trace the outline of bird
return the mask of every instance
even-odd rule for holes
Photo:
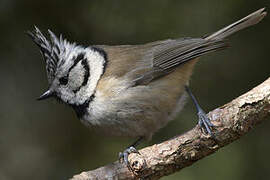
[[[162,40],[138,45],[95,45],[83,46],[74,42],[70,42],[61,36],[58,37],[49,29],[47,39],[35,25],[34,30],[26,32],[39,48],[45,62],[49,89],[37,99],[42,100],[52,97],[68,105],[75,110],[76,115],[84,125],[101,133],[113,136],[122,136],[136,138],[138,139],[119,154],[119,158],[128,166],[128,156],[132,153],[139,153],[136,148],[143,140],[151,140],[153,134],[166,125],[169,121],[173,120],[183,107],[189,95],[196,108],[198,119],[198,124],[202,131],[214,138],[213,130],[215,127],[199,104],[192,92],[189,86],[189,81],[195,65],[198,61],[200,56],[213,52],[228,48],[228,37],[236,32],[258,23],[265,17],[267,13],[264,7],[247,16],[213,33],[197,38],[187,37],[183,38]]]

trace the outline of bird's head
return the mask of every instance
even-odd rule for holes
[[[106,53],[102,49],[95,47],[85,47],[71,43],[64,39],[60,36],[59,38],[52,32],[49,29],[48,32],[51,40],[47,40],[46,38],[36,26],[35,30],[31,32],[29,30],[28,34],[39,48],[44,60],[45,60],[46,66],[47,75],[49,86],[48,90],[37,99],[41,100],[46,99],[50,97],[54,97],[70,105],[74,106],[78,106],[83,104],[88,101],[94,94],[97,83],[104,71],[104,67],[106,62]]]

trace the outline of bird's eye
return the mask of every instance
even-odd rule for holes
[[[60,84],[62,85],[66,85],[68,82],[68,77],[66,76],[62,77],[59,79]]]

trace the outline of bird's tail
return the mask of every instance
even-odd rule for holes
[[[227,37],[236,32],[248,27],[256,24],[262,20],[266,15],[267,13],[265,10],[265,8],[261,8],[255,12],[229,25],[216,32],[205,37],[204,39],[209,40],[221,40]]]

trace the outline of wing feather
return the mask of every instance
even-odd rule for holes
[[[182,64],[189,61],[208,53],[222,49],[228,46],[224,40],[207,40],[200,38],[184,38],[180,39],[167,41],[167,43],[162,43],[158,46],[154,46],[150,51],[153,51],[153,55],[152,64],[153,65],[152,69],[146,72],[134,81],[136,85],[143,84],[147,84],[152,81],[171,72]]]

